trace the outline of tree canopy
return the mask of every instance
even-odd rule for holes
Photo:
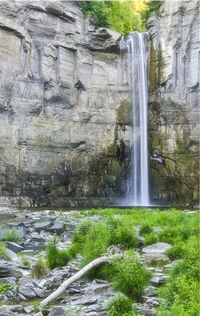
[[[147,18],[151,15],[153,11],[158,12],[160,5],[160,1],[140,0],[128,1],[101,1],[92,0],[88,1],[81,1],[81,5],[84,15],[92,15],[99,26],[106,27],[110,28],[122,34],[125,34],[134,31],[138,31],[140,32],[145,31]]]

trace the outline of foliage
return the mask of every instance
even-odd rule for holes
[[[40,309],[39,304],[40,306],[39,301],[34,301],[33,303],[34,313],[38,313]]]
[[[151,245],[157,242],[158,242],[158,238],[157,234],[156,234],[153,232],[151,232],[151,233],[145,236],[144,245],[145,246]]]
[[[3,234],[2,239],[1,237],[2,241],[20,242],[22,241],[22,233],[19,231],[15,229],[11,229],[13,230],[6,230]]]
[[[22,264],[25,266],[29,266],[30,268],[30,261],[28,259],[24,258],[22,258]]]
[[[2,282],[1,284],[0,282],[0,293],[3,293],[11,289],[13,287],[6,282]]]
[[[167,311],[166,315],[170,315],[174,316],[179,314],[186,316],[194,316],[198,315],[199,309],[199,269],[199,240],[198,236],[193,236],[182,246],[183,254],[182,253],[183,260],[177,263],[173,268],[170,273],[169,279],[165,286],[162,287],[160,291],[160,296],[166,300],[161,304],[160,310],[162,316],[163,311]]]
[[[116,259],[112,260],[112,264],[114,272],[112,277],[112,281],[115,288],[119,290],[128,296],[135,299],[139,299],[143,293],[144,287],[148,285],[151,275],[151,273],[142,265],[140,261],[139,256],[130,249],[126,253],[126,254],[122,260]]]
[[[148,224],[146,223],[142,225],[140,229],[140,235],[143,236],[146,234],[148,234],[152,232],[153,232],[153,230],[151,226]]]
[[[123,316],[126,312],[126,314],[132,312],[132,300],[123,294],[122,293],[118,293],[108,304],[107,309],[107,315],[110,316]]]
[[[0,259],[4,254],[4,252],[5,244],[0,242]]]
[[[137,237],[131,223],[125,218],[114,218],[109,216],[106,221],[92,222],[87,222],[83,221],[77,228],[72,239],[81,250],[81,254],[82,254],[84,258],[83,265],[85,265],[91,261],[105,253],[106,253],[108,246],[120,244],[127,248],[136,247],[138,243]],[[94,276],[95,270],[90,273]]]
[[[80,3],[84,14],[86,15],[91,14],[94,18],[98,26],[108,27],[120,33],[125,34],[135,30],[140,31],[144,31],[144,24],[142,18],[141,13],[147,10],[147,6],[144,1],[140,0],[135,1],[136,3],[134,4],[130,1],[96,1],[81,1]]]
[[[183,258],[184,252],[184,242],[181,241],[181,242],[176,243],[173,247],[169,248],[166,252],[166,254],[169,258],[170,260],[174,260],[178,259]]]
[[[55,235],[53,239],[53,240],[50,241],[46,249],[46,253],[47,265],[52,269],[61,266],[65,266],[77,253],[79,249],[78,245],[74,245],[68,249],[64,250],[59,250],[57,247],[57,239]]]
[[[111,22],[109,16],[110,18],[111,11],[109,7],[107,5],[105,1],[81,1],[81,6],[84,14],[86,15],[90,14],[94,17],[96,22],[99,26],[110,27],[111,27]]]
[[[45,263],[43,261],[41,257],[37,260],[39,261],[34,265],[33,265],[31,273],[31,276],[36,278],[40,278],[44,276],[45,274],[46,276],[47,271],[47,267]]]
[[[146,10],[144,10],[142,16],[145,21],[147,21],[148,18],[154,14],[156,14],[160,16],[161,15],[160,8],[160,7],[162,3],[163,2],[159,1],[152,0],[148,2],[148,5]]]

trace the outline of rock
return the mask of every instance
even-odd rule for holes
[[[65,230],[65,225],[63,223],[59,222],[55,223],[50,229],[49,228],[50,232],[55,233],[58,235],[62,234]]]
[[[18,292],[28,299],[32,299],[36,298],[36,295],[32,288],[27,286],[20,285],[18,288]]]
[[[14,277],[18,278],[23,276],[23,274],[20,270],[16,269],[16,267],[14,265],[10,264],[5,264],[0,266],[0,278],[10,277]]]
[[[166,243],[160,242],[157,243],[143,248],[142,249],[142,256],[143,260],[147,263],[149,263],[153,261],[162,261],[166,262],[169,260],[167,256],[164,254],[170,247],[171,249],[171,245]]]
[[[40,0],[40,3],[19,1],[16,3],[0,1],[0,18],[2,45],[0,49],[1,88],[0,95],[0,117],[1,135],[0,144],[2,155],[0,159],[0,175],[1,181],[0,196],[8,202],[21,207],[53,206],[100,205],[113,201],[123,187],[122,175],[126,170],[126,148],[130,142],[129,130],[116,122],[116,113],[124,99],[128,103],[130,96],[125,84],[121,79],[121,73],[119,49],[119,41],[121,34],[103,27],[98,28],[90,18],[86,19],[77,3],[72,1],[64,2],[60,0],[56,2]],[[119,145],[122,153],[119,159]],[[24,226],[30,229],[30,222]],[[38,232],[43,228],[38,227]]]
[[[7,316],[18,315],[18,313],[15,314],[15,312],[21,312],[23,310],[23,306],[21,305],[2,305],[4,306],[0,306],[0,315],[3,316]]]
[[[150,145],[152,153],[157,155],[160,154],[165,158],[165,167],[155,162],[151,163],[152,172],[153,176],[152,181],[152,193],[157,202],[165,200],[177,206],[188,206],[193,207],[199,205],[199,174],[195,171],[199,169],[198,163],[199,157],[199,144],[200,140],[199,135],[199,72],[198,68],[199,52],[199,0],[179,2],[165,1],[161,4],[160,12],[164,12],[161,17],[155,16],[148,19],[148,31],[152,40],[151,47],[150,74],[149,117],[149,139],[151,139]]]
[[[166,281],[167,277],[164,273],[154,273],[153,277],[150,279],[152,280],[150,280],[153,285],[158,286],[162,284]]]
[[[16,243],[12,242],[7,242],[7,248],[11,250],[16,253],[20,252],[24,250],[24,248]]]
[[[24,306],[24,310],[25,312],[30,314],[30,313],[34,311],[34,307],[32,306],[26,306],[25,308]]]
[[[34,225],[35,231],[39,232],[43,230],[48,230],[52,224],[50,221],[45,221],[47,222],[39,222]]]
[[[49,316],[66,316],[68,312],[68,308],[60,306],[55,306],[57,307],[53,307],[48,315]]]
[[[162,254],[166,252],[170,247],[171,249],[171,245],[167,243],[161,242],[157,242],[159,243],[156,243],[152,245],[142,248],[142,252],[145,253],[152,253],[156,254],[154,253]]]
[[[151,296],[156,296],[157,294],[157,288],[153,286],[149,285],[151,286],[146,287],[144,291],[145,295],[150,297]]]

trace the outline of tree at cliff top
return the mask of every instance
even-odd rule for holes
[[[106,27],[110,28],[122,34],[125,34],[134,31],[138,31],[140,32],[145,31],[145,27],[147,18],[151,15],[152,11],[159,10],[160,5],[160,1],[141,0],[129,1],[97,1],[94,0],[90,1],[81,1],[81,5],[84,15],[92,15],[99,26]]]

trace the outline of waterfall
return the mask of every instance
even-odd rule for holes
[[[149,186],[148,163],[148,85],[147,74],[149,50],[148,39],[149,41],[148,33],[133,32],[127,36],[122,38],[120,45],[122,55],[126,60],[126,67],[128,76],[128,80],[131,92],[133,111],[133,128],[131,162],[131,170],[127,185],[127,193],[124,201],[126,205],[137,206],[149,206]]]

